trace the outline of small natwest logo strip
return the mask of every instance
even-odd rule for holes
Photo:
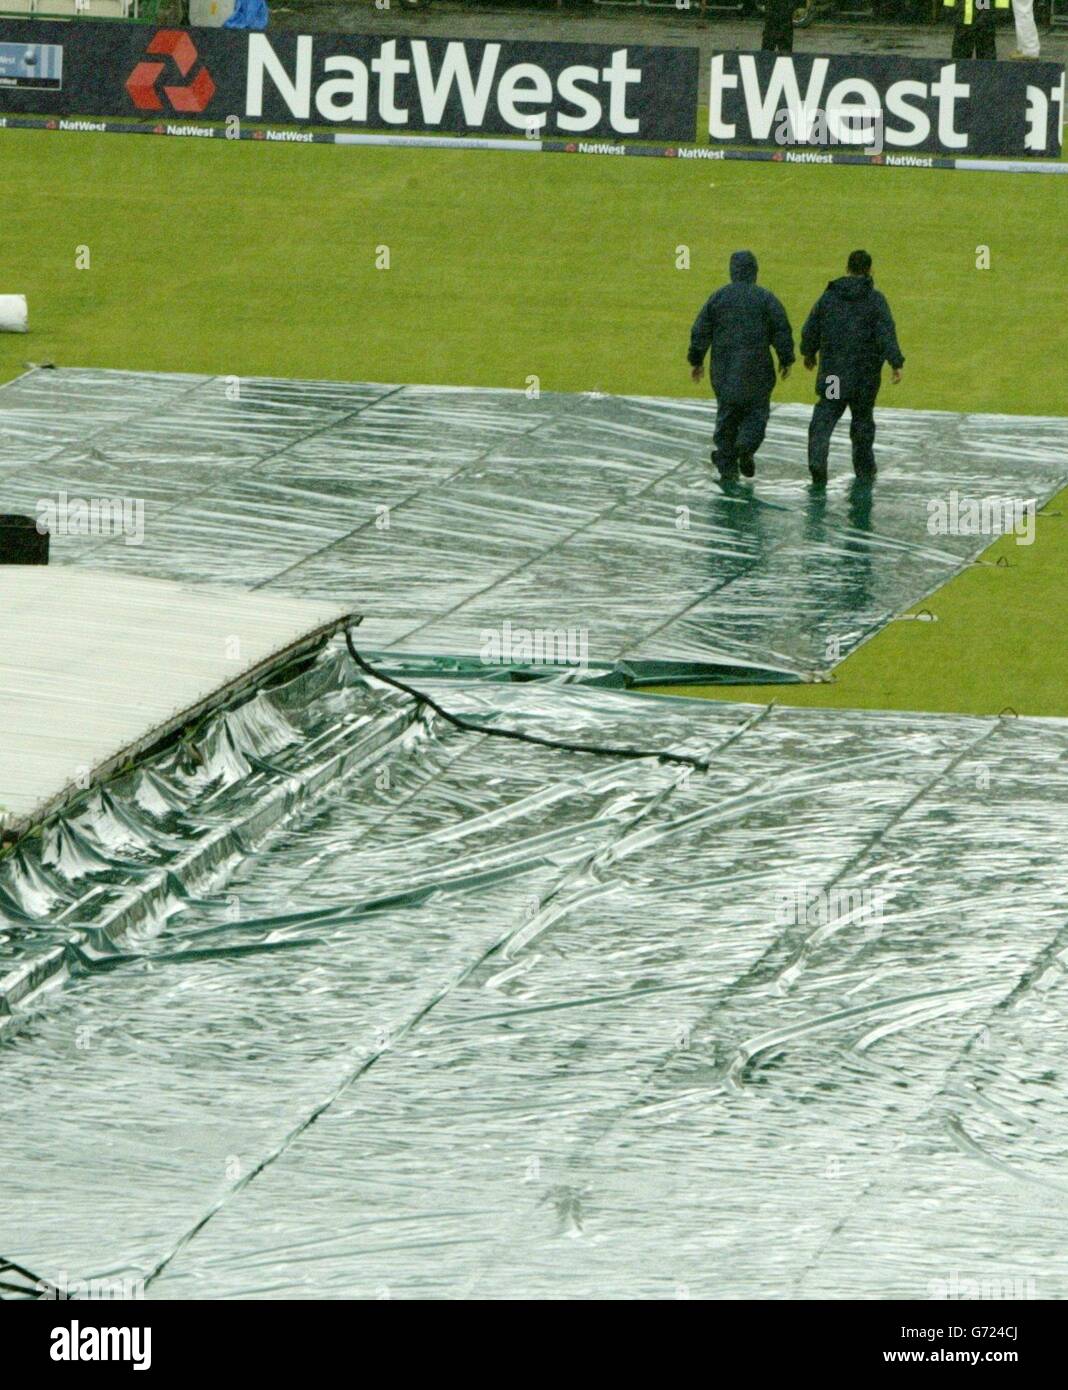
[[[202,64],[195,78],[183,86],[165,85],[162,90],[172,110],[184,114],[197,114],[205,110],[215,94],[216,86],[207,68]],[[141,111],[160,111],[164,109],[158,85],[167,65],[161,62],[140,61],[126,81],[126,90],[135,106]],[[197,50],[189,34],[181,30],[159,30],[146,48],[149,54],[169,56],[183,78],[188,75],[198,61]]]

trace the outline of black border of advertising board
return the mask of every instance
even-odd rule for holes
[[[695,133],[699,57],[697,48],[351,35],[302,35],[290,31],[263,33],[217,29],[158,29],[119,24],[0,21],[0,113],[224,121],[230,118],[351,130],[387,128],[402,132],[540,136],[544,112],[549,130],[578,138],[692,141]],[[55,68],[54,48],[62,48],[62,86],[44,85],[34,73]],[[18,47],[40,50],[28,63]]]
[[[540,139],[570,147],[592,141],[693,143],[697,134],[699,51],[694,47],[489,40],[160,28],[112,23],[0,20],[0,116],[129,118],[143,122],[252,123],[325,128],[339,134],[378,131]],[[722,149],[770,149],[807,162],[912,161],[922,157],[1060,159],[1065,70],[1059,63],[954,62],[916,57],[722,52],[710,59],[709,142]],[[798,102],[810,111],[825,103],[830,114],[876,109],[880,117],[870,142],[861,123],[843,140],[835,121],[804,130],[779,119]]]
[[[724,52],[711,57],[708,134],[711,143],[824,151],[840,148],[843,133],[853,146],[894,157],[933,154],[951,158],[985,156],[1047,159],[1060,157],[1062,108],[1066,97],[1064,65],[1045,62],[956,61],[899,56],[744,53]],[[791,111],[827,114],[824,121],[790,117]],[[879,112],[878,125],[860,116],[865,109]]]

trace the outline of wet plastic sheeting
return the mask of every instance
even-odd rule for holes
[[[228,864],[229,879],[174,902],[165,931],[138,931],[133,960],[76,979],[3,1049],[1,1251],[49,1278],[121,1271],[149,1276],[149,1296],[809,1296],[929,1298],[951,1280],[1028,1281],[1037,1297],[1067,1296],[1063,1060],[1068,1040],[1067,730],[1062,723],[658,702],[611,692],[463,683],[434,690],[455,711],[570,739],[690,751],[709,758],[711,771],[550,751],[417,721],[257,854]],[[296,745],[276,730],[268,762],[283,772],[323,728],[411,719],[403,697],[344,684],[329,657],[320,685],[269,698],[303,734]],[[210,824],[252,790],[231,758],[224,773],[208,758],[200,790],[162,767],[155,781],[161,829]],[[248,743],[231,713],[202,734],[219,750]],[[91,834],[103,835],[124,803],[132,823],[148,814],[143,787],[138,807],[116,797]]]
[[[804,460],[808,407],[775,406],[755,488],[726,497],[711,479],[707,457],[715,411],[708,398],[660,399],[448,388],[186,377],[66,370],[34,372],[0,391],[0,473],[6,509],[33,511],[41,496],[139,496],[146,501],[146,543],[57,536],[53,559],[205,582],[234,583],[341,601],[366,613],[363,644],[433,670],[435,657],[478,667],[486,633],[512,628],[584,631],[592,667],[627,666],[639,676],[798,679],[819,671],[981,553],[990,537],[928,534],[928,502],[950,496],[1046,498],[1068,481],[1068,420],[890,410],[879,411],[879,479],[873,494],[853,488],[845,423],[832,452],[833,483],[823,500],[809,494]]]
[[[24,834],[106,769],[113,769],[220,704],[245,679],[340,630],[352,616],[339,607],[262,593],[240,593],[75,566],[17,565],[0,568],[0,820],[11,839]]]

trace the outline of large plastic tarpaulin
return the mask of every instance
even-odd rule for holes
[[[362,684],[343,647],[207,723],[190,742],[89,796],[80,812],[0,864],[8,964],[77,929],[85,943],[83,965],[2,1048],[0,1253],[50,1282],[127,1279],[156,1297],[613,1297],[618,1296],[1065,1297],[1066,1121],[1060,1079],[1068,1036],[1068,728],[1060,721],[768,708],[667,700],[546,683],[434,683],[436,698],[465,718],[560,738],[692,756],[708,768],[555,750],[456,729],[392,689]],[[290,819],[256,825],[255,806],[282,787],[294,799]],[[300,797],[344,745],[354,756],[303,805]],[[125,904],[126,932],[109,947],[100,926]]]
[[[932,508],[987,499],[1044,500],[1068,482],[1068,419],[893,410],[877,411],[880,475],[874,491],[853,486],[844,424],[832,450],[832,481],[826,497],[810,494],[805,464],[806,406],[775,406],[754,489],[724,495],[707,461],[715,410],[708,398],[671,399],[470,389],[63,370],[33,372],[0,390],[0,493],[6,510],[34,513],[43,498],[133,497],[145,503],[145,541],[63,534],[53,536],[53,560],[203,582],[217,582],[338,601],[365,614],[361,643],[413,671],[487,672],[527,664],[524,635],[570,634],[575,666],[586,650],[585,675],[620,680],[795,680],[817,678],[881,626],[975,560],[991,541],[991,533],[932,533]]]
[[[343,629],[352,618],[343,608],[266,595],[235,592],[72,566],[16,563],[0,565],[0,835],[3,841],[19,838],[80,790],[191,724],[300,649],[315,649],[325,637]],[[40,539],[32,524],[27,529],[35,541]]]

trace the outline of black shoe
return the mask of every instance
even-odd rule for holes
[[[755,476],[755,461],[753,455],[749,454],[739,454],[737,462],[739,471],[742,477],[751,478]]]
[[[738,469],[736,464],[721,464],[713,451],[711,455],[711,461],[717,472],[720,482],[726,482],[738,481]]]
[[[822,489],[826,488],[828,475],[826,469],[816,469],[810,467],[811,484],[814,489]]]

